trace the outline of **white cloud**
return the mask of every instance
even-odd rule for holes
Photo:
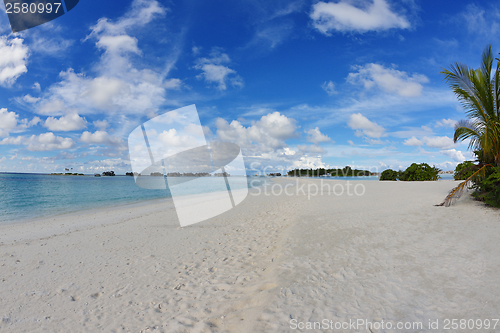
[[[297,160],[293,161],[293,162],[290,169],[309,169],[324,168],[328,166],[323,162],[320,156],[302,156]]]
[[[33,151],[47,151],[67,149],[73,148],[75,146],[75,142],[71,138],[67,138],[56,136],[51,132],[46,132],[48,133],[43,133],[37,136],[33,135],[30,137],[25,137],[21,136],[4,138],[0,143],[2,145],[26,145],[28,150]]]
[[[0,85],[9,86],[13,84],[20,75],[27,72],[26,62],[29,56],[29,51],[27,46],[23,44],[23,39],[17,38],[10,39],[3,35],[0,39]]]
[[[321,147],[316,145],[312,145],[310,146],[309,147],[309,151],[313,153],[321,154],[325,153],[325,150]]]
[[[203,132],[206,138],[208,137],[212,137],[213,135],[212,131],[211,130],[208,126],[202,126],[203,130]]]
[[[194,68],[202,71],[202,73],[196,77],[200,79],[204,78],[206,82],[216,84],[218,89],[222,91],[227,89],[227,80],[234,86],[243,87],[243,79],[235,73],[237,72],[222,64],[230,63],[230,59],[228,55],[219,51],[218,49],[214,48],[211,52],[209,58],[200,58],[196,60]]]
[[[121,35],[130,30],[140,26],[144,26],[157,17],[165,14],[166,10],[155,0],[150,1],[148,0],[134,0],[130,10],[122,17],[115,22],[111,22],[106,18],[101,18],[96,25],[92,27],[92,31],[91,35],[105,34],[108,35]]]
[[[365,141],[371,145],[376,144],[383,144],[388,142],[386,141],[384,141],[380,139],[365,138]]]
[[[93,122],[93,124],[94,126],[101,131],[105,131],[109,125],[108,121],[106,120],[97,120]]]
[[[123,98],[125,95],[130,93],[130,87],[123,81],[119,79],[115,78],[99,77],[87,82],[88,84],[86,88],[83,92],[83,96],[87,97],[91,100],[93,104],[99,108],[104,108],[113,106],[113,101],[117,98]]]
[[[199,55],[201,51],[201,47],[193,46],[192,48],[192,52],[194,56],[198,56]]]
[[[20,145],[23,143],[26,138],[21,136],[16,136],[18,137],[7,137],[5,138],[0,141],[0,145]],[[13,159],[12,157],[11,159]]]
[[[89,132],[90,131],[86,131],[81,134],[80,141],[90,144],[94,144],[103,145],[101,144],[116,146],[123,150],[124,142],[121,138],[109,135],[106,131],[97,131],[93,133]]]
[[[176,61],[176,50],[172,51],[167,64],[159,69],[148,69],[149,63],[137,64],[138,58],[133,56],[141,53],[138,47],[137,39],[130,35],[153,20],[165,14],[166,10],[155,0],[134,0],[130,9],[121,17],[116,20],[102,18],[93,26],[86,40],[95,41],[96,48],[104,52],[92,70],[96,74],[92,76],[76,72],[70,68],[60,73],[60,82],[54,84],[49,87],[35,106],[37,113],[53,116],[65,114],[68,108],[78,109],[80,114],[92,114],[105,112],[109,114],[154,114],[165,101],[165,95],[166,89],[176,89],[180,87],[180,80],[167,78],[170,69]]]
[[[454,144],[453,139],[450,138],[446,136],[441,136],[443,137],[434,136],[436,137],[424,137],[422,140],[428,147],[444,149],[450,148],[454,146]]]
[[[460,162],[466,161],[465,160],[465,158],[461,151],[457,151],[456,149],[450,149],[448,150],[442,150],[441,152],[442,154],[451,158],[455,161]]]
[[[408,139],[403,142],[404,145],[413,146],[421,146],[425,143],[423,142],[415,137],[416,136],[412,136],[412,137]]]
[[[189,149],[200,144],[196,136],[199,133],[193,132],[194,135],[190,135],[188,125],[183,129],[182,133],[178,133],[176,129],[172,128],[173,129],[166,130],[158,134],[157,138],[159,142],[163,144],[163,146],[171,148],[177,148],[176,151],[180,151],[182,147]],[[196,131],[198,132],[200,128],[196,127]],[[154,132],[151,129],[150,132]],[[150,143],[152,140],[150,138]]]
[[[75,147],[75,142],[70,138],[65,138],[56,136],[51,132],[46,132],[48,133],[43,133],[38,136],[33,135],[29,140],[29,143],[27,149],[31,151],[46,151],[68,149]]]
[[[217,134],[221,140],[234,142],[245,148],[257,148],[266,151],[282,148],[286,145],[283,141],[297,136],[296,129],[296,121],[283,115],[278,112],[274,112],[264,116],[259,120],[249,127],[245,127],[238,121],[234,120],[229,124],[226,120],[219,118],[216,120]]]
[[[321,86],[322,89],[326,91],[329,96],[331,96],[338,93],[335,89],[335,84],[331,81],[327,82],[325,81]]]
[[[418,74],[409,75],[408,73],[391,68],[387,68],[378,64],[370,63],[363,66],[355,66],[354,68],[357,72],[348,74],[347,81],[353,84],[362,83],[366,89],[370,89],[376,87],[385,92],[398,95],[404,97],[416,97],[421,95],[423,87],[421,83],[425,83],[429,82],[428,78],[424,75]]]
[[[454,170],[458,164],[458,162],[454,162],[446,161],[445,162],[437,163],[434,165],[440,169],[445,171],[450,170]]]
[[[353,146],[356,144],[351,140],[346,141],[352,146]]]
[[[308,134],[307,140],[313,143],[316,145],[322,142],[326,142],[331,141],[331,137],[330,139],[328,136],[321,133],[318,127],[309,130],[305,132]]]
[[[33,85],[32,89],[36,90],[35,91],[39,92],[41,91],[41,87],[39,83],[37,82],[36,81]]]
[[[19,116],[14,112],[10,112],[5,108],[0,108],[0,137],[4,137],[8,136],[12,132],[19,132],[24,130],[30,127],[38,124],[41,118],[35,117],[29,122],[28,119],[24,119],[18,120]]]
[[[38,113],[48,115],[60,115],[69,107],[78,109],[83,113],[99,113],[102,111],[138,114],[137,112],[144,113],[148,111],[157,109],[164,101],[164,90],[161,76],[148,70],[124,72],[122,77],[115,77],[104,75],[94,78],[89,78],[70,69],[60,73],[61,82],[50,87],[46,96],[47,101],[41,101]]]
[[[355,114],[351,114],[348,126],[352,129],[356,130],[356,135],[361,136],[363,135],[372,138],[378,139],[382,137],[387,135],[384,128],[376,123],[371,121],[359,113]]]
[[[138,41],[136,38],[126,35],[121,35],[117,36],[102,36],[95,45],[100,49],[104,49],[106,52],[115,53],[119,53],[130,52],[138,54],[140,53],[138,46]]]
[[[38,113],[44,115],[61,115],[66,108],[64,102],[59,99],[56,99],[52,97],[49,101],[46,101],[38,100],[42,102],[39,105]]]
[[[21,120],[20,121],[16,129],[16,132],[19,132],[24,130],[28,128],[36,125],[41,122],[41,120],[40,118],[35,116],[32,120],[28,121],[26,118]]]
[[[0,111],[0,137],[6,136],[17,127],[17,121],[18,115],[14,112],[10,112],[5,108],[1,108]]]
[[[86,120],[78,115],[77,113],[73,113],[66,115],[57,119],[53,117],[48,117],[45,122],[44,127],[52,131],[74,131],[82,129],[86,127]]]
[[[369,31],[380,31],[395,28],[405,29],[410,28],[410,24],[406,18],[391,11],[388,4],[385,0],[373,0],[373,2],[364,0],[355,2],[360,6],[354,6],[352,1],[347,1],[343,0],[338,2],[330,2],[328,3],[320,1],[313,5],[310,17],[313,21],[313,25],[320,32],[329,36],[332,31],[349,32],[357,32],[361,33]]]
[[[262,172],[267,173],[271,170],[282,172],[298,167],[321,167],[325,165],[320,155],[324,153],[324,149],[316,145],[300,145],[295,148],[288,147],[286,141],[295,138],[299,136],[297,123],[293,118],[289,118],[277,112],[273,112],[263,116],[257,121],[253,122],[250,126],[243,126],[240,121],[235,120],[230,123],[221,118],[217,119],[215,125],[217,129],[216,134],[217,139],[236,143],[241,147],[250,174]],[[320,141],[326,139],[322,136]],[[308,156],[309,153],[315,156]]]
[[[41,100],[39,99],[41,98],[34,97],[29,94],[26,95],[22,97],[23,101],[28,102],[26,103],[32,104],[36,103]]]
[[[173,79],[166,79],[163,84],[163,87],[166,89],[172,89],[177,90],[181,88],[182,84],[182,80],[175,78],[171,78]]]
[[[51,34],[46,34],[42,31],[39,30],[28,36],[27,41],[30,49],[33,53],[38,54],[45,54],[49,55],[53,57],[63,57],[68,48],[73,44],[73,40],[68,40],[58,36],[53,36],[53,31],[51,31]]]
[[[442,119],[441,121],[437,121],[435,127],[449,127],[453,128],[459,123],[455,120],[449,119]]]
[[[466,27],[469,33],[473,36],[479,36],[486,37],[488,41],[493,36],[497,36],[500,31],[500,25],[498,22],[499,11],[497,6],[493,3],[486,5],[490,8],[485,8],[472,3],[466,6],[462,12],[455,17],[457,23],[462,27]],[[484,40],[482,39],[474,38],[477,40]],[[484,2],[485,5],[488,2]]]

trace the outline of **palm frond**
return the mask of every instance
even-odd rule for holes
[[[455,130],[453,139],[455,143],[458,141],[462,141],[466,139],[470,139],[469,145],[469,149],[474,149],[482,146],[480,139],[482,136],[482,130],[480,124],[471,120],[460,120],[455,127]]]
[[[453,202],[459,199],[463,193],[464,190],[471,185],[475,177],[476,177],[481,173],[485,174],[483,173],[486,171],[486,167],[491,166],[490,164],[487,164],[482,166],[479,170],[474,173],[464,181],[457,186],[451,190],[443,202],[435,206],[443,206],[448,207],[453,204]]]

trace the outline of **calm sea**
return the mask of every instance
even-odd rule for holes
[[[0,174],[0,223],[57,215],[65,213],[138,202],[155,199],[167,198],[171,197],[169,190],[151,189],[144,189],[136,185],[133,177],[120,176],[110,177],[76,176],[59,176],[28,174]],[[250,178],[242,177],[231,177],[231,189],[243,188],[248,185]],[[214,190],[214,186],[196,186],[187,190],[184,194],[206,193]],[[258,179],[251,182],[251,186],[258,186],[264,183],[266,179]],[[206,179],[208,183],[212,179]]]

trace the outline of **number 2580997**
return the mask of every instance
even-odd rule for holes
[[[31,14],[39,13],[38,14],[55,12],[57,14],[60,9],[62,3],[45,3],[47,4],[39,3],[38,4],[32,3],[31,4],[25,3],[6,3],[6,13],[9,14],[15,13],[14,14],[22,13],[26,14],[30,13]]]

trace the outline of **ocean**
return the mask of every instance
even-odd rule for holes
[[[11,222],[49,216],[98,208],[128,204],[151,200],[171,197],[169,189],[145,189],[136,185],[133,177],[125,176],[104,177],[82,176],[63,176],[32,174],[0,174],[0,223]],[[203,180],[206,186],[188,186],[182,195],[197,194],[221,190],[220,186],[215,187],[210,184],[217,181],[215,176]],[[258,178],[251,181],[251,177],[230,177],[232,189],[237,189],[261,185],[267,180]],[[194,182],[187,182],[186,184],[194,184]]]

